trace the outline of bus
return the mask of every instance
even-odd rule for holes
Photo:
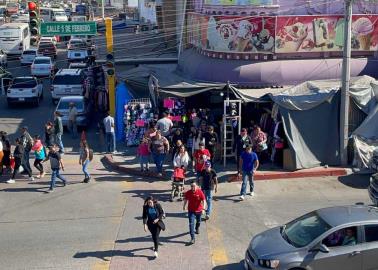
[[[25,23],[7,23],[0,26],[0,49],[4,51],[7,54],[22,54],[24,50],[30,49],[30,33],[29,24]]]

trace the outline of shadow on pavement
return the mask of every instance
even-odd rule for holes
[[[340,176],[338,179],[341,183],[349,187],[355,188],[358,189],[367,189],[370,183],[370,174],[350,174],[352,175]]]
[[[47,191],[48,187],[43,187],[39,188],[5,188],[0,190],[2,192],[33,192],[48,193]]]
[[[213,270],[244,270],[243,261],[238,262],[240,263],[235,263],[224,265],[214,267]]]
[[[189,234],[189,232],[185,232],[177,235],[167,236],[160,235],[160,240],[163,246],[166,243],[175,243],[184,244],[188,243],[184,241],[174,240],[175,239],[185,236]],[[120,243],[139,242],[151,242],[152,240],[150,236],[146,236],[144,237],[140,237],[130,238],[122,240],[116,240],[116,243]],[[164,233],[163,231],[162,234]]]
[[[101,251],[83,252],[79,252],[74,255],[73,258],[79,258],[77,259],[91,257],[100,259],[104,261],[110,261],[110,258],[117,256],[122,257],[142,257],[150,259],[148,260],[152,260],[155,258],[152,256],[134,254],[136,251],[148,250],[152,248],[137,248],[139,249],[125,250],[111,250]]]

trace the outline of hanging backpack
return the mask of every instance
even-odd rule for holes
[[[93,151],[93,149],[89,149],[89,157],[88,157],[91,162],[93,159],[93,154],[94,156]]]

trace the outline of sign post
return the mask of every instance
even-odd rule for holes
[[[89,22],[45,22],[41,23],[40,28],[40,30],[41,36],[60,36],[83,35],[96,35],[97,33],[97,29],[96,22],[91,21]]]
[[[108,68],[107,73],[108,88],[109,98],[109,110],[110,115],[114,117],[115,113],[115,69],[114,65],[113,44],[112,19],[108,18],[107,18],[105,20],[106,32],[106,36],[107,58],[107,62],[106,64]]]

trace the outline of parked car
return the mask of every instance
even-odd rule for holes
[[[49,77],[53,74],[54,70],[54,66],[55,66],[51,58],[52,57],[42,56],[36,56],[31,66],[31,74],[34,76],[38,76]]]
[[[37,49],[27,49],[21,54],[20,61],[21,65],[30,65],[32,64],[34,60],[38,55]]]
[[[253,237],[246,252],[244,264],[246,270],[278,269],[283,270],[334,270],[338,269],[349,270],[357,270],[378,269],[378,208],[373,206],[358,205],[340,206],[319,209],[304,215],[282,226],[270,229]]]
[[[57,41],[56,37],[40,37],[39,42],[42,43],[46,42],[48,43],[52,43],[56,46],[57,45]]]
[[[7,61],[7,56],[4,52],[4,51],[0,49],[0,66],[5,67],[7,67],[8,62]]]
[[[16,77],[12,82],[10,86],[7,90],[7,102],[10,107],[16,103],[32,103],[36,106],[39,106],[40,101],[43,97],[43,86],[41,82],[37,78],[30,76],[26,76],[24,77]]]
[[[56,111],[60,112],[62,116],[62,122],[63,126],[67,126],[68,122],[68,118],[69,106],[70,103],[74,103],[78,112],[77,119],[76,117],[77,126],[85,128],[89,125],[90,121],[90,112],[91,112],[89,103],[86,103],[84,97],[82,96],[67,96],[61,98],[56,108]]]
[[[57,55],[57,49],[55,45],[51,42],[41,42],[43,43],[39,43],[38,48],[38,54],[45,56],[49,56],[55,59],[56,59]]]
[[[83,84],[85,75],[82,69],[60,69],[55,75],[52,81],[51,88],[52,99],[54,104],[57,104],[60,98],[66,96],[82,96],[83,92]]]

